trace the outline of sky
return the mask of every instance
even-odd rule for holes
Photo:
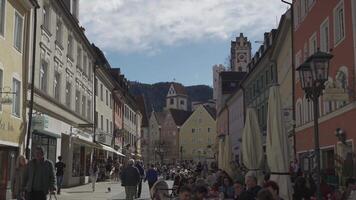
[[[230,51],[230,43],[241,31],[250,40],[253,47],[253,55],[260,44],[254,42],[263,40],[263,33],[269,31],[273,28],[277,28],[280,17],[289,7],[278,0],[82,0],[80,6],[80,25],[85,28],[85,32],[89,40],[101,48],[113,68],[119,68],[129,80],[145,83],[152,83],[170,81],[179,82],[187,86],[201,84],[212,85],[212,65],[217,64],[227,64]]]

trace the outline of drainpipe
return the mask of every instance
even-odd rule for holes
[[[98,93],[97,88],[96,72],[97,64],[98,66],[98,61],[96,61],[93,68],[93,73],[94,87],[93,104],[94,117],[93,130],[93,141],[95,144],[96,140],[96,128],[98,119],[96,119],[96,115],[95,117],[96,111],[96,101],[97,91]]]
[[[294,47],[294,7],[293,3],[288,2],[284,0],[281,0],[282,2],[291,6],[291,45],[292,63],[292,92],[293,96],[292,101],[292,108],[293,112],[292,116],[293,120],[293,127],[292,131],[293,139],[293,148],[294,158],[296,158],[297,157],[296,142],[295,130],[296,126],[295,119],[296,121],[296,115],[295,100],[294,96],[295,92],[295,66]]]
[[[33,103],[34,95],[34,88],[35,72],[35,68],[36,48],[36,42],[37,22],[37,10],[40,6],[38,5],[37,0],[33,0],[32,3],[34,6],[34,16],[33,35],[32,59],[31,84],[31,88],[29,105],[28,118],[27,136],[26,141],[26,157],[29,161],[31,155],[30,152],[30,138],[32,137],[31,133],[32,119],[33,106],[34,102]]]

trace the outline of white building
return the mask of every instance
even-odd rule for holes
[[[171,84],[166,97],[166,109],[174,109],[188,111],[188,96],[184,86],[178,83],[173,83]]]
[[[214,65],[213,68],[213,100],[215,100],[216,101],[218,97],[219,91],[219,73],[223,71],[225,71],[225,67],[221,64],[217,65]]]
[[[93,143],[93,67],[96,60],[96,55],[84,33],[84,29],[79,26],[78,22],[79,0],[39,0],[40,9],[38,11],[37,37],[34,91],[34,105],[32,129],[32,146],[40,145],[45,149],[47,158],[55,162],[58,155],[62,155],[63,159],[67,166],[65,172],[64,185],[68,186],[82,184],[88,182],[89,170],[93,148],[98,146]]]

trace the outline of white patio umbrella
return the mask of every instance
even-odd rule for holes
[[[291,199],[292,189],[289,172],[289,158],[288,137],[284,128],[283,123],[281,101],[279,90],[279,86],[272,86],[270,89],[268,103],[267,126],[266,150],[267,158],[267,162],[269,167],[271,171],[271,180],[276,181],[278,184],[280,189],[279,194],[284,199]]]
[[[262,137],[257,118],[256,112],[254,108],[247,108],[246,113],[246,117],[245,124],[242,137],[242,157],[243,163],[249,170],[248,175],[253,175],[261,181],[261,167],[263,160],[263,154]]]

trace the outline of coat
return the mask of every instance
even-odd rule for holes
[[[141,177],[139,171],[136,167],[132,166],[128,166],[123,170],[121,174],[121,178],[122,186],[137,186],[141,179]]]
[[[55,175],[53,163],[49,160],[45,160],[38,165],[35,164],[40,161],[33,159],[28,164],[24,174],[24,182],[23,182],[25,190],[28,192],[32,192],[32,187],[34,183],[34,175],[36,166],[39,167],[41,172],[40,176],[41,182],[39,183],[35,183],[41,185],[41,189],[40,190],[44,192],[46,195],[51,190],[55,190],[56,188],[55,184],[56,182],[56,177]]]

